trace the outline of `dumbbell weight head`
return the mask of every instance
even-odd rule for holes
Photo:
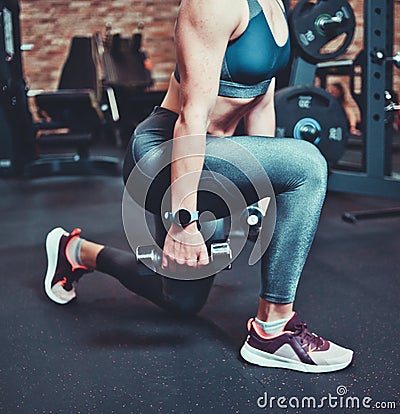
[[[212,265],[216,268],[220,268],[223,270],[230,270],[232,267],[231,261],[232,257],[232,251],[229,242],[215,242],[210,244],[210,261]]]
[[[241,226],[245,234],[247,233],[247,238],[253,240],[257,238],[260,232],[262,220],[264,215],[262,211],[257,204],[254,204],[249,206],[242,212],[240,220]]]
[[[153,245],[146,246],[138,246],[135,253],[137,262],[141,262],[142,263],[153,271],[156,272],[161,268],[162,258],[161,254],[160,254],[158,249]]]

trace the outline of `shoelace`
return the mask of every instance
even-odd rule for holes
[[[324,342],[322,338],[311,332],[307,329],[307,323],[302,321],[296,325],[294,335],[299,337],[301,343],[303,347],[308,346],[309,346],[309,350],[312,351],[323,345]]]
[[[65,277],[63,279],[58,282],[61,286],[63,286],[66,290],[70,290],[72,287],[72,282],[68,279]]]

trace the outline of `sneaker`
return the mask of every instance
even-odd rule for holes
[[[70,240],[79,236],[81,229],[74,229],[70,234],[60,227],[54,229],[47,235],[46,242],[46,248],[48,263],[47,271],[44,282],[45,292],[50,299],[59,304],[67,304],[76,297],[76,293],[73,283],[77,281],[83,274],[89,271],[87,267],[81,266],[73,266],[70,261],[66,252],[66,248]]]
[[[353,351],[342,347],[324,339],[309,331],[305,322],[302,322],[295,311],[292,317],[285,326],[282,332],[276,335],[270,335],[266,334],[253,318],[248,321],[248,329],[249,333],[246,340],[240,352],[241,356],[248,362],[265,367],[285,368],[303,372],[316,373],[330,372],[340,370],[346,367],[352,362],[353,356]]]

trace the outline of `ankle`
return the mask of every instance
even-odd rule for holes
[[[264,322],[273,322],[287,319],[286,320],[290,319],[293,315],[293,303],[283,304],[274,303],[260,298],[259,303],[257,314],[257,319]]]
[[[104,247],[105,246],[101,245],[88,241],[84,239],[81,239],[82,241],[81,247],[80,254],[81,261],[83,265],[92,270],[96,270],[97,261],[97,257],[99,253]]]
[[[68,242],[65,247],[65,254],[68,261],[72,267],[73,272],[78,269],[86,269],[81,259],[81,248],[83,241],[78,235],[78,231],[77,234],[70,238]]]
[[[274,335],[280,333],[284,330],[284,328],[290,319],[290,317],[281,319],[271,322],[266,322],[259,320],[256,316],[255,320],[258,326],[261,327],[263,331],[267,334]]]

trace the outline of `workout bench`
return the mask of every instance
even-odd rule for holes
[[[25,166],[24,174],[29,177],[53,175],[109,174],[118,174],[120,170],[119,159],[103,156],[94,157],[89,155],[89,148],[99,135],[100,129],[104,121],[104,116],[100,108],[101,86],[99,82],[99,69],[92,38],[88,37],[73,37],[71,43],[68,57],[63,67],[57,91],[32,91],[29,95],[34,97],[38,109],[37,113],[41,121],[35,124],[36,138],[36,145],[40,156]],[[75,149],[75,154],[64,154],[59,152],[71,147]],[[43,152],[50,152],[50,154],[43,154]]]

